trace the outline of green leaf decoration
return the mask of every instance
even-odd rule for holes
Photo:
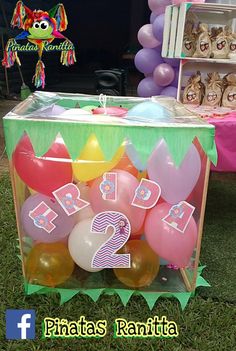
[[[141,159],[145,164],[159,139],[164,138],[167,143],[171,156],[177,167],[180,165],[193,140],[197,137],[203,149],[213,163],[216,164],[217,158],[217,154],[214,139],[215,129],[213,125],[208,124],[197,118],[193,119],[181,105],[169,100],[154,98],[154,100],[164,106],[168,106],[180,119],[173,120],[172,123],[165,123],[151,124],[150,122],[138,124],[134,121],[128,120],[128,124],[113,122],[107,116],[107,123],[102,122],[91,116],[91,122],[65,120],[58,118],[46,119],[44,115],[40,115],[42,110],[49,109],[53,106],[60,106],[67,109],[80,107],[81,108],[89,105],[100,106],[101,104],[99,96],[86,95],[80,94],[67,94],[47,92],[36,92],[20,104],[3,119],[6,141],[6,148],[9,159],[11,159],[12,153],[22,135],[26,132],[30,138],[37,156],[42,156],[50,147],[59,133],[62,136],[73,161],[77,158],[91,134],[95,134],[99,142],[107,161],[111,160],[113,156],[124,140],[130,139],[137,151]],[[152,101],[152,99],[113,97],[106,96],[106,106],[118,106],[125,107],[129,109],[142,102]],[[49,11],[53,14],[57,9],[57,5]],[[185,123],[188,119],[187,116],[190,117],[190,123]]]
[[[95,302],[99,299],[100,295],[103,293],[104,289],[90,289],[86,290],[82,290],[80,291],[88,296]]]
[[[9,160],[10,160],[14,151],[16,146],[23,135],[24,133],[24,129],[23,131],[22,126],[20,127],[19,128],[18,123],[12,123],[12,121],[8,120],[9,122],[4,123],[4,129],[5,137],[6,149]]]
[[[50,288],[45,287],[40,285],[27,284],[27,282],[25,282],[25,290],[27,294],[28,295],[35,294],[33,293],[38,293],[42,290],[44,289],[45,290],[48,292],[50,291]]]
[[[81,291],[79,290],[62,289],[60,289],[58,287],[57,291],[60,295],[60,305],[61,305],[69,301],[70,300]]]
[[[203,271],[206,267],[206,265],[202,266],[199,266],[197,272],[198,270],[199,275],[201,275]]]
[[[179,300],[181,307],[182,310],[184,310],[188,303],[191,296],[192,296],[192,292],[185,292],[174,294],[172,295],[177,298]]]
[[[148,127],[141,128],[139,127],[131,127],[127,129],[127,136],[137,151],[143,164],[146,164],[147,161],[155,147],[158,142],[164,135],[161,136],[161,132],[158,128]]]
[[[145,163],[148,159],[158,141],[162,138],[166,140],[168,147],[176,166],[179,166],[183,160],[194,138],[197,137],[205,152],[215,165],[217,161],[217,154],[214,139],[214,127],[196,128],[190,127],[180,128],[172,127],[134,126],[130,125],[94,124],[90,124],[68,121],[35,120],[25,119],[4,119],[4,127],[6,139],[6,148],[9,159],[11,159],[12,153],[25,131],[29,136],[37,156],[42,156],[50,147],[59,133],[61,135],[67,147],[72,160],[76,159],[85,145],[90,135],[95,134],[105,155],[106,160],[111,160],[118,148],[124,140],[130,139],[140,156],[141,160]]]
[[[122,130],[117,126],[102,125],[98,125],[95,130],[94,130],[100,146],[102,150],[106,160],[111,160],[120,146],[126,139],[126,138]],[[114,142],[109,142],[109,146],[107,145],[108,141],[109,140]]]
[[[33,128],[27,129],[27,133],[31,141],[35,154],[35,155],[39,157],[44,155],[52,145],[56,138],[58,133],[52,128],[45,126],[45,123],[40,123],[37,127],[37,129]]]
[[[85,294],[91,298],[95,303],[103,293],[110,295],[117,294],[120,298],[124,306],[126,306],[130,299],[132,295],[136,295],[141,296],[145,299],[150,310],[152,310],[155,304],[160,297],[165,298],[176,298],[180,303],[181,309],[184,310],[187,305],[189,300],[195,293],[195,291],[191,292],[155,292],[145,291],[126,289],[106,288],[92,289],[83,289],[85,288],[75,289],[51,288],[43,286],[30,284],[25,281],[25,291],[28,296],[34,293],[43,294],[52,293],[52,292],[60,294],[60,304],[66,303],[76,295],[80,293]],[[201,278],[201,273],[198,272],[196,287],[203,286],[210,287],[210,285],[202,276]],[[206,266],[202,266],[197,269],[201,272]]]
[[[76,160],[84,147],[89,137],[93,132],[93,130],[92,126],[87,126],[89,127],[84,129],[82,125],[81,128],[76,124],[78,123],[76,123],[68,125],[68,128],[62,128],[60,133],[65,143],[72,160]],[[75,134],[75,130],[77,131]]]
[[[211,286],[203,277],[199,276],[198,275],[197,282],[197,286],[200,287],[201,286],[206,287],[210,287]]]
[[[152,310],[154,306],[158,299],[164,295],[163,293],[147,292],[140,292],[140,293],[144,298],[148,305],[150,310]]]
[[[132,290],[116,289],[115,290],[115,294],[116,292],[119,296],[124,306],[126,306],[128,303],[130,299],[134,293],[134,291]]]
[[[168,146],[169,151],[173,159],[173,160],[177,167],[180,166],[181,162],[183,161],[184,157],[188,151],[189,148],[192,143],[195,136],[194,136],[190,133],[185,133],[184,138],[184,140],[182,135],[181,134],[178,138],[178,133],[183,134],[183,131],[179,130],[175,131],[172,129],[170,132],[165,135],[165,140]],[[174,139],[177,138],[178,142],[178,153],[176,153],[176,146],[174,142],[173,144],[173,139]]]

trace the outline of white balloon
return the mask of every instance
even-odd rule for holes
[[[69,109],[63,112],[61,115],[66,116],[70,116],[85,115],[91,115],[91,112],[87,111],[83,109],[77,108],[73,108]]]
[[[87,121],[91,118],[92,114],[91,112],[79,108],[75,108],[73,109],[69,109],[57,116],[58,119],[75,120]]]
[[[106,234],[98,233],[92,233],[91,230],[92,218],[88,218],[78,223],[73,229],[69,237],[68,244],[69,251],[72,258],[77,265],[83,269],[90,272],[97,272],[103,270],[98,268],[92,268],[92,260],[94,255],[97,251],[111,235],[114,229],[109,229]]]

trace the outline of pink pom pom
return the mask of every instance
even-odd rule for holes
[[[187,2],[198,3],[205,3],[205,0],[172,0],[172,4],[175,5],[181,5],[179,4]]]
[[[180,5],[182,3],[186,2],[186,0],[172,0],[172,4],[175,5]]]

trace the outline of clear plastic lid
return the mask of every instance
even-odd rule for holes
[[[173,98],[159,96],[149,98],[127,97],[99,95],[69,94],[64,93],[42,92],[36,91],[24,101],[19,104],[10,112],[6,115],[5,119],[25,119],[40,120],[75,121],[79,123],[96,124],[129,125],[172,127],[183,127],[187,126],[213,128],[213,127],[201,119],[198,115],[193,112],[188,110],[185,106],[178,102]],[[120,113],[115,114],[119,109],[125,112],[120,117]],[[94,114],[96,109],[100,109],[99,114]]]

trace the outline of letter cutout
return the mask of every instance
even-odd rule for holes
[[[61,206],[68,216],[72,215],[81,210],[89,205],[89,202],[85,201],[80,198],[80,192],[76,185],[75,186],[73,183],[69,183],[53,192],[53,194]]]
[[[102,194],[102,198],[105,200],[114,200],[114,202],[117,198],[117,173],[109,172],[107,172],[103,174],[103,180],[100,185],[100,190]]]
[[[49,233],[50,233],[57,227],[51,222],[58,216],[57,213],[52,210],[45,202],[41,202],[36,208],[29,212],[29,217],[34,221],[34,225],[37,227],[42,229]]]
[[[163,221],[169,225],[182,233],[184,233],[189,222],[195,209],[195,207],[194,207],[185,201],[181,201],[176,205],[172,206],[167,216],[162,219]]]
[[[132,203],[133,206],[145,209],[149,209],[154,207],[158,201],[160,197],[161,193],[161,189],[158,183],[157,183],[153,181],[142,178],[142,179],[139,185],[135,191],[135,194]]]
[[[106,242],[104,242],[100,248],[96,252],[93,257],[92,262],[92,268],[130,268],[130,254],[118,254],[116,253],[119,249],[123,247],[130,237],[131,229],[130,223],[127,217],[123,214],[119,212],[111,211],[108,211],[97,214],[94,218],[91,225],[91,231],[98,235],[98,233],[106,233],[109,227],[113,227],[113,233]]]

